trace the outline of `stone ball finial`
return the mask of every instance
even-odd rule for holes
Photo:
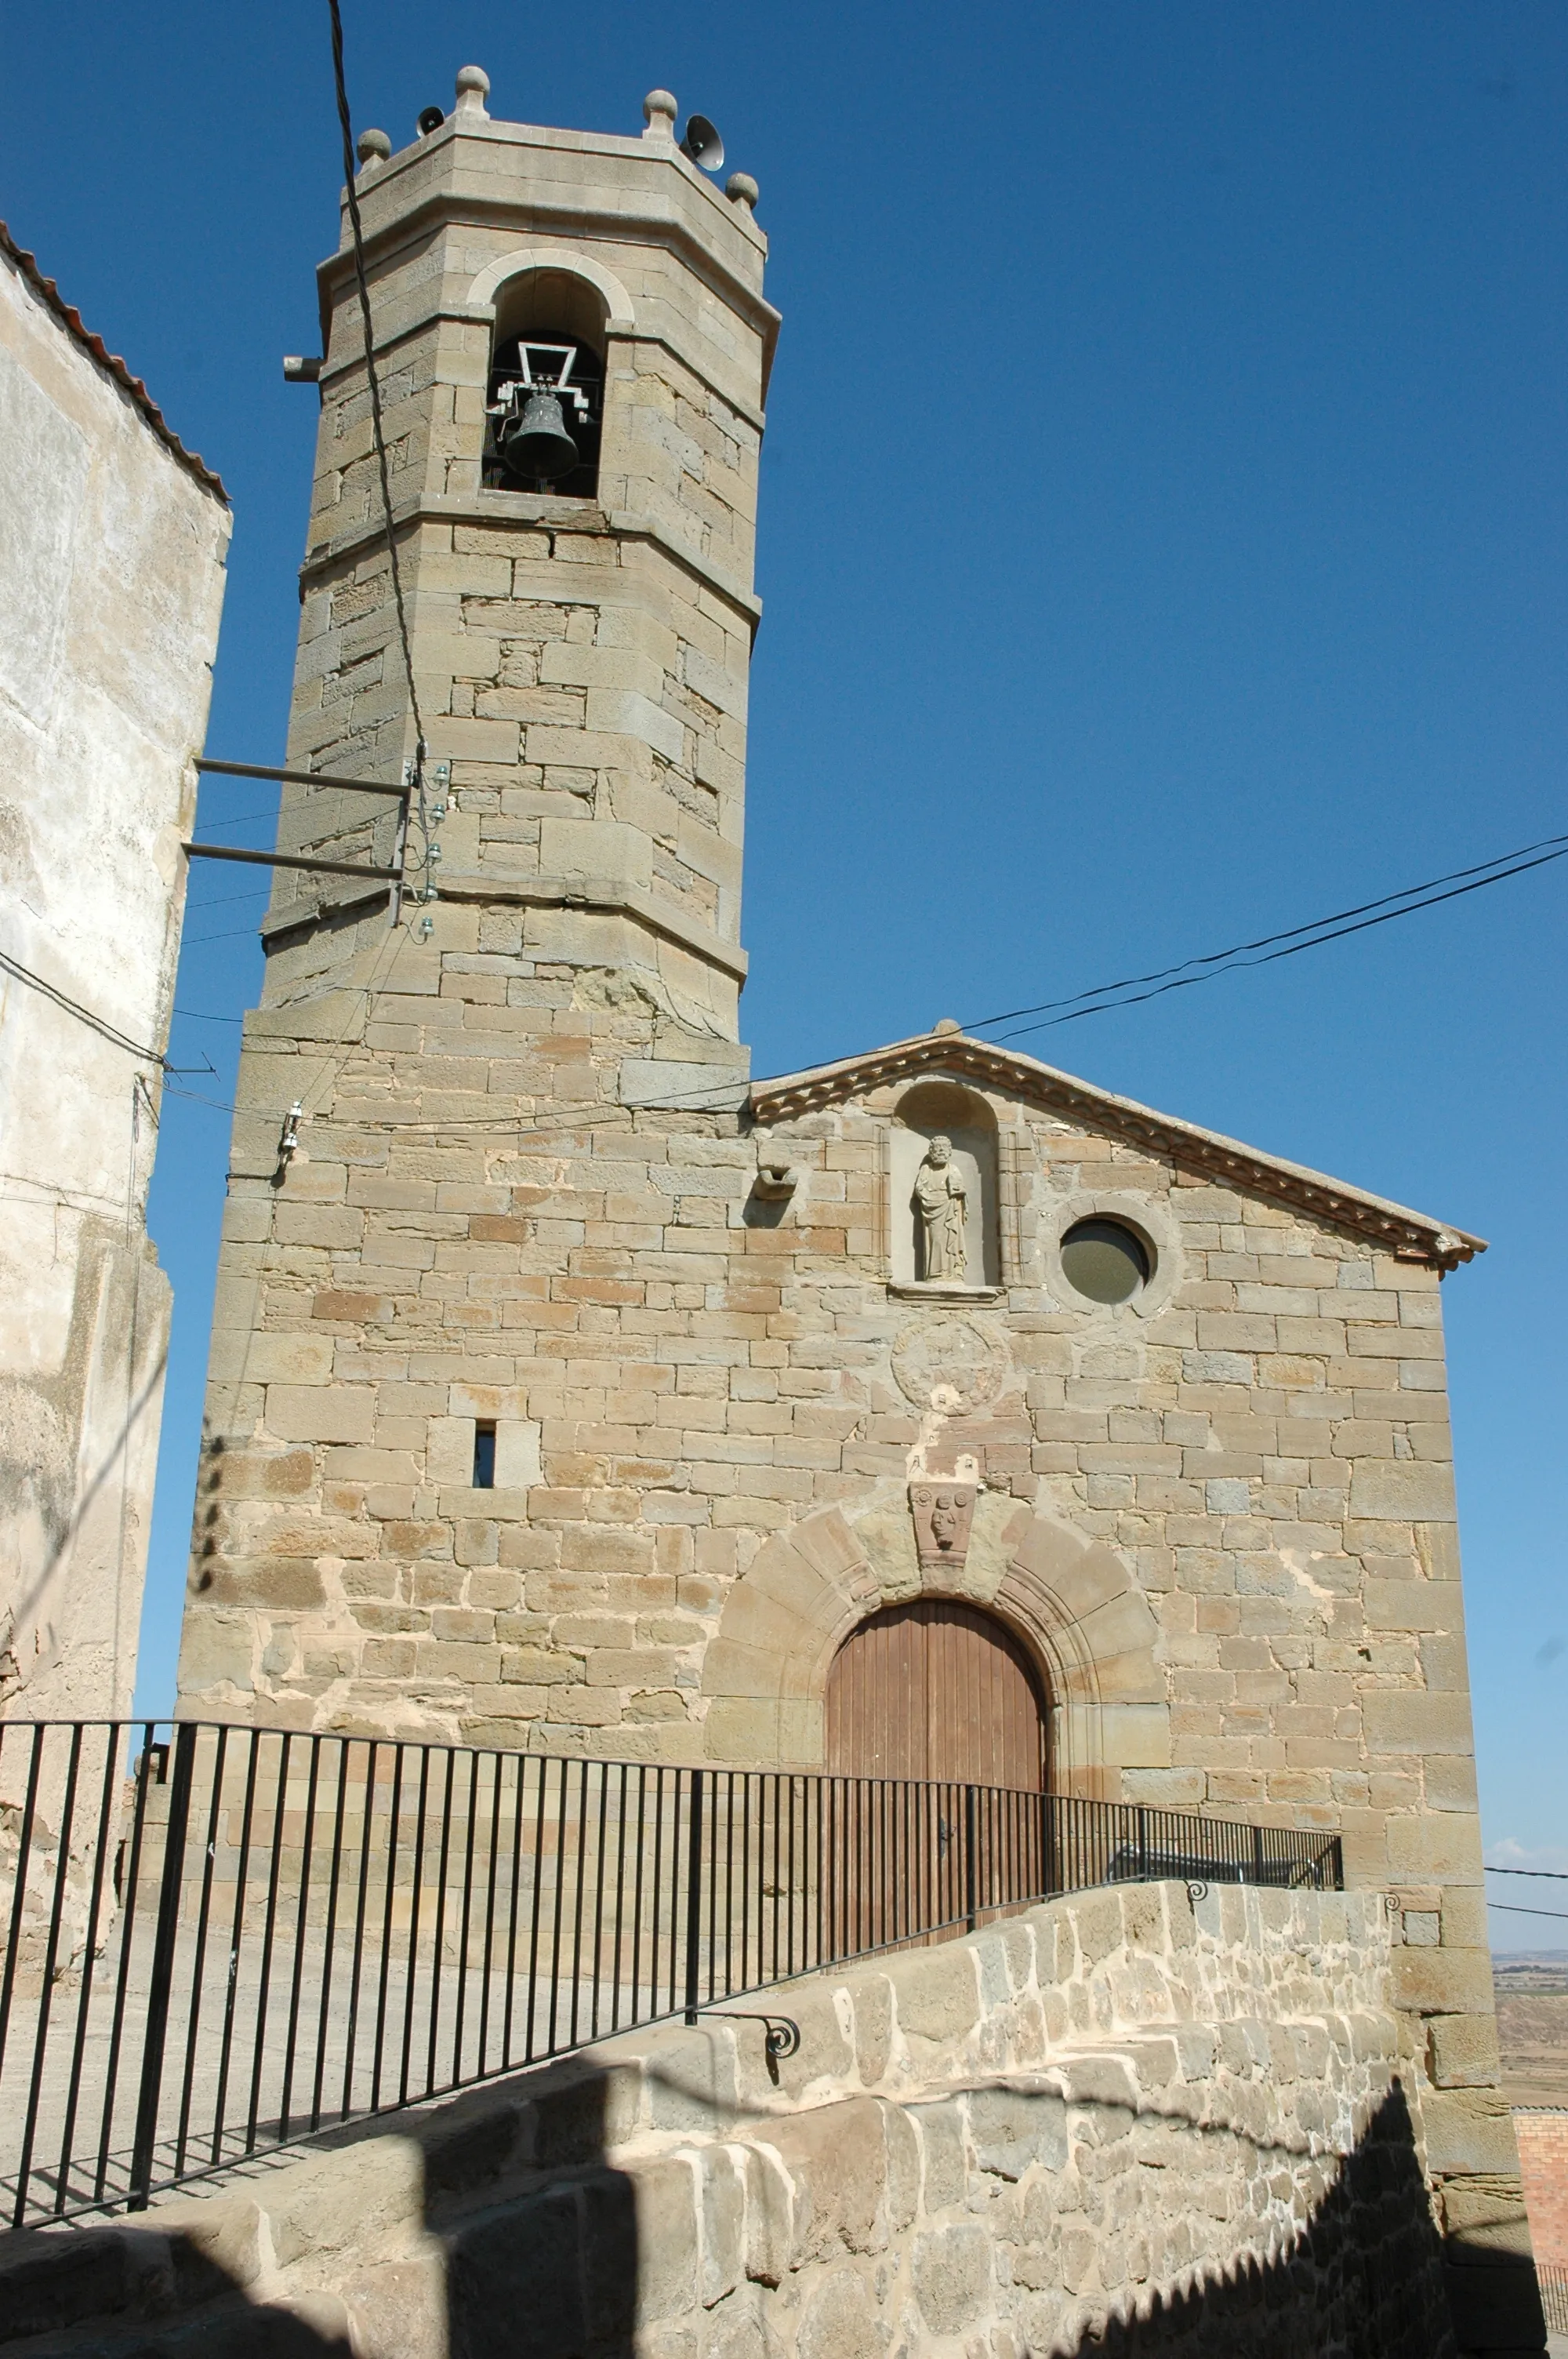
[[[389,136],[380,129],[371,128],[361,133],[357,142],[357,154],[362,169],[373,162],[383,162],[391,158],[392,147]]]
[[[678,110],[676,98],[665,89],[655,89],[646,95],[643,102],[643,112],[646,127],[643,137],[674,139],[676,119]]]
[[[960,1034],[962,1028],[957,1019],[947,1016],[938,1019],[933,1027],[934,1034],[943,1036]]]
[[[760,194],[758,183],[751,175],[741,172],[734,172],[725,185],[725,195],[732,201],[745,205],[750,210],[754,212]]]
[[[460,68],[456,77],[457,113],[487,116],[484,102],[491,87],[490,78],[482,68],[470,64]]]

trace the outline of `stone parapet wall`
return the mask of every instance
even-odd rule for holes
[[[1422,2177],[1422,2123],[1400,2083],[1385,1911],[1371,1897],[1217,1890],[1196,1899],[1171,1885],[1115,1889],[1059,1901],[989,1932],[762,1994],[799,2022],[801,2047],[769,2081],[758,2021],[725,2018],[624,2038],[342,2141],[200,2202],[166,2202],[95,2266],[118,2289],[127,2351],[353,2350],[362,2359],[628,2352],[665,2359],[865,2359],[892,2349],[1006,2359],[1135,2345],[1141,2350],[1439,2359],[1453,2353],[1441,2243]],[[1467,2350],[1539,2349],[1529,2271],[1497,2254],[1463,2269]],[[81,2295],[48,2276],[50,2238],[28,2241],[30,2324],[59,2331],[42,2351],[119,2353],[118,2330],[59,2314]],[[157,2321],[204,2292],[209,2308]]]

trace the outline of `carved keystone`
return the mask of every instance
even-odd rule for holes
[[[974,1484],[946,1482],[939,1479],[911,1482],[908,1493],[922,1576],[938,1573],[947,1575],[962,1572],[967,1557],[976,1496]]]

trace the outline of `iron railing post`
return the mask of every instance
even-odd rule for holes
[[[665,2017],[697,2024],[715,2003],[810,1968],[968,1928],[1038,1897],[1132,1877],[1344,1886],[1340,1837],[972,1783],[771,1773],[759,1778],[693,1767],[651,1769],[607,1766],[538,1758],[536,1808],[519,1756],[494,1756],[487,1815],[483,1761],[461,1748],[381,1740],[371,1746],[356,1858],[346,1740],[249,1731],[243,1805],[222,1782],[238,1733],[179,1722],[165,1744],[148,1723],[122,1861],[113,1871],[120,1905],[103,2054],[88,2038],[88,1962],[67,2057],[63,2004],[27,1984],[25,2030],[18,2032],[19,1981],[35,1922],[44,1967],[62,1955],[68,1892],[61,1879],[92,1856],[89,1961],[121,1824],[122,1731],[106,1723],[103,1791],[90,1823],[74,1775],[65,1777],[62,1825],[40,1861],[38,1811],[47,1745],[68,1743],[84,1766],[87,1723],[0,1728],[15,1793],[27,1790],[0,1934],[0,2062],[25,2041],[33,2096],[0,2108],[0,2177],[15,2223],[128,2203],[131,2210],[222,2159],[272,2147],[298,2126],[297,2045],[308,2018],[317,2024],[308,2122],[325,2119],[326,2091],[341,2072],[344,2119],[464,2085],[492,2069],[487,2008],[504,1929],[506,1999],[502,2053],[508,2065],[582,2046],[609,2028]],[[35,2158],[57,2054],[65,2100],[57,2168],[40,2194]],[[348,2006],[335,1968],[350,1879],[358,1890]],[[206,1968],[211,1911],[231,1879],[225,1919],[222,1992]],[[293,1746],[312,1745],[300,1828],[288,1816]],[[460,1915],[454,2003],[444,1932],[459,1921],[458,1885],[447,1889],[460,1840]],[[268,1998],[289,1959],[288,2023],[269,2027]],[[73,2148],[80,2109],[94,2115],[97,2156]],[[329,1749],[342,1745],[331,1813],[321,1799]],[[509,1871],[503,1850],[506,1760],[514,1766]],[[375,1800],[390,1749],[390,1816],[383,1837]],[[525,2055],[513,2054],[514,1989],[526,2021]],[[231,2099],[234,2060],[247,2060],[248,2094]],[[439,1868],[424,1854],[440,1810]],[[253,1925],[261,1858],[265,1921]],[[426,2092],[412,2067],[415,2043],[426,2059]],[[470,1956],[482,1899],[483,1953]],[[164,2082],[169,2082],[168,2137],[161,2136]],[[455,1817],[462,1778],[466,1832]]]
[[[694,2027],[698,2019],[702,1849],[703,1843],[703,1770],[693,1769],[688,1824],[686,1984],[685,2023]]]
[[[155,1938],[126,2209],[134,2212],[147,2209],[156,2148],[159,2099],[174,1966],[187,1831],[199,1724],[188,1721],[176,1726],[175,1758]],[[123,1936],[128,1947],[132,1930],[128,1922]],[[128,1895],[128,1908],[135,1909],[135,1892]]]

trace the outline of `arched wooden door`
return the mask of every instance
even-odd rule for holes
[[[925,1929],[955,1926],[1035,1897],[1046,1888],[1044,1807],[1030,1799],[1047,1785],[1047,1714],[1038,1679],[1021,1645],[995,1617],[955,1600],[925,1599],[877,1612],[849,1636],[830,1668],[826,1698],[827,1764],[835,1777],[876,1783],[846,1785],[837,1797],[841,1862],[831,1881],[835,1949],[841,1955],[915,1937]]]
[[[849,1776],[944,1780],[1036,1790],[1046,1785],[1046,1714],[1037,1679],[1021,1646],[1001,1623],[979,1609],[951,1600],[925,1599],[881,1610],[851,1632],[830,1668],[827,1694],[827,1756],[829,1771]]]

